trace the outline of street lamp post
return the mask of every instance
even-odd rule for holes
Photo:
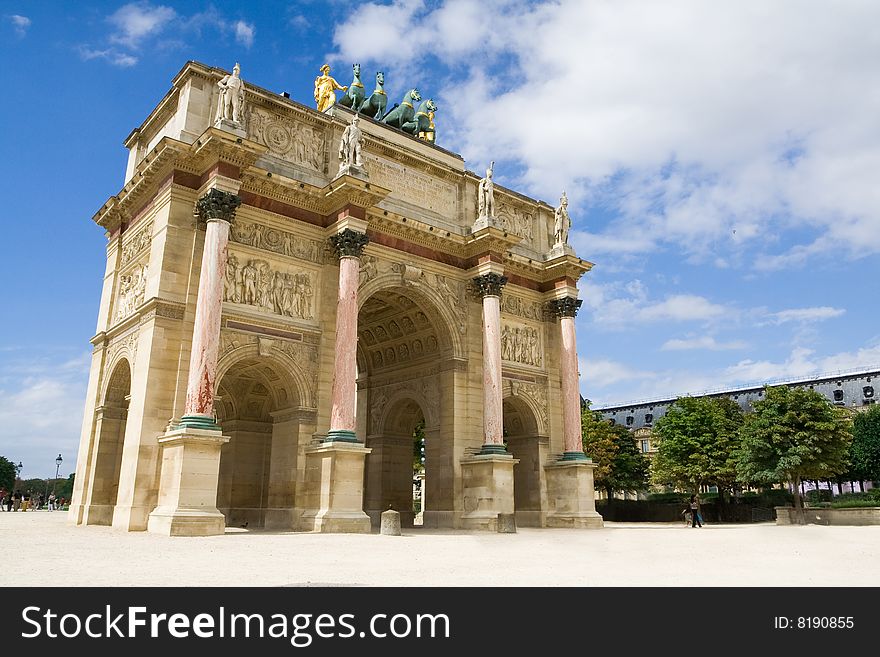
[[[61,454],[59,454],[55,460],[56,464],[56,472],[55,479],[53,482],[52,492],[55,493],[55,489],[57,484],[57,479],[58,481],[60,467],[63,461]]]
[[[18,490],[20,473],[23,467],[23,465],[21,461],[16,465],[14,466],[16,471],[16,478],[14,488]]]

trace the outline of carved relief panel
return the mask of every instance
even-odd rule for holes
[[[422,377],[383,386],[375,387],[370,389],[370,434],[376,434],[382,431],[382,423],[388,403],[393,399],[405,397],[407,392],[412,393],[415,399],[426,406],[422,410],[426,424],[434,427],[439,421],[440,400],[438,375],[426,375]]]
[[[223,301],[232,303],[247,305],[267,313],[307,320],[313,320],[315,315],[314,300],[316,274],[304,270],[272,265],[264,259],[250,258],[243,254],[229,253],[223,284]]]
[[[144,300],[148,268],[147,264],[139,263],[119,273],[119,283],[117,287],[117,296],[115,306],[114,319],[118,321],[130,316],[142,304]]]
[[[289,162],[300,165],[318,172],[323,171],[324,135],[320,129],[268,111],[254,106],[251,112],[248,125],[250,138],[267,146],[272,154]]]
[[[537,328],[521,324],[503,323],[501,335],[501,360],[536,367],[543,367],[543,352],[541,336],[541,331]]]
[[[233,242],[246,245],[280,254],[305,260],[318,264],[322,264],[324,247],[323,243],[296,235],[290,232],[269,227],[259,223],[238,220],[231,225],[230,238]]]
[[[497,213],[499,222],[504,230],[508,232],[522,237],[524,245],[534,248],[536,228],[534,213],[531,211],[514,205],[509,202],[501,201],[498,205]]]

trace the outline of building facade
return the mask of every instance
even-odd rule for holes
[[[869,408],[876,400],[875,388],[880,376],[880,369],[873,368],[827,374],[809,378],[783,380],[768,382],[769,385],[785,385],[791,387],[803,387],[816,390],[837,406],[855,410]],[[668,408],[677,398],[661,398],[595,408],[604,420],[630,428],[641,450],[650,455],[656,451],[656,446],[652,441],[651,430],[655,421],[666,414]],[[691,395],[695,397],[723,397],[735,401],[744,412],[750,412],[753,404],[764,396],[764,385],[713,391]]]
[[[594,506],[592,465],[581,449],[574,318],[578,308],[576,281],[592,267],[557,236],[554,207],[485,181],[466,169],[463,158],[426,141],[335,104],[321,112],[242,81],[237,75],[190,61],[174,79],[170,91],[125,143],[130,152],[124,186],[93,218],[107,232],[107,258],[70,517],[75,524],[99,524],[172,535],[218,534],[228,525],[307,531],[369,532],[389,507],[401,512],[403,524],[412,524],[412,433],[421,421],[425,432],[424,525],[493,530],[499,514],[515,513],[520,525],[602,527]]]

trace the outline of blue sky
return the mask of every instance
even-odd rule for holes
[[[53,476],[55,456],[63,453],[62,474],[74,469],[104,262],[105,238],[90,217],[122,185],[127,153],[121,143],[168,91],[171,79],[189,59],[228,69],[240,61],[243,79],[311,105],[312,81],[326,60],[341,84],[348,84],[353,61],[369,72],[382,69],[392,98],[413,85],[437,101],[438,144],[462,154],[473,172],[493,161],[498,182],[555,205],[565,188],[574,224],[571,239],[579,254],[597,265],[579,285],[584,304],[577,321],[582,393],[599,405],[880,364],[880,328],[875,287],[880,249],[880,68],[880,3],[864,1],[610,2],[422,1],[372,2],[6,2],[0,3],[0,51],[4,64],[0,125],[5,128],[0,169],[7,190],[2,208],[5,321],[0,324],[0,454],[24,464],[23,476]]]

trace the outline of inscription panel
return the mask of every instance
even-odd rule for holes
[[[451,219],[455,217],[457,212],[457,188],[453,185],[403,165],[368,154],[364,158],[371,182],[391,190],[390,197],[405,201]]]

